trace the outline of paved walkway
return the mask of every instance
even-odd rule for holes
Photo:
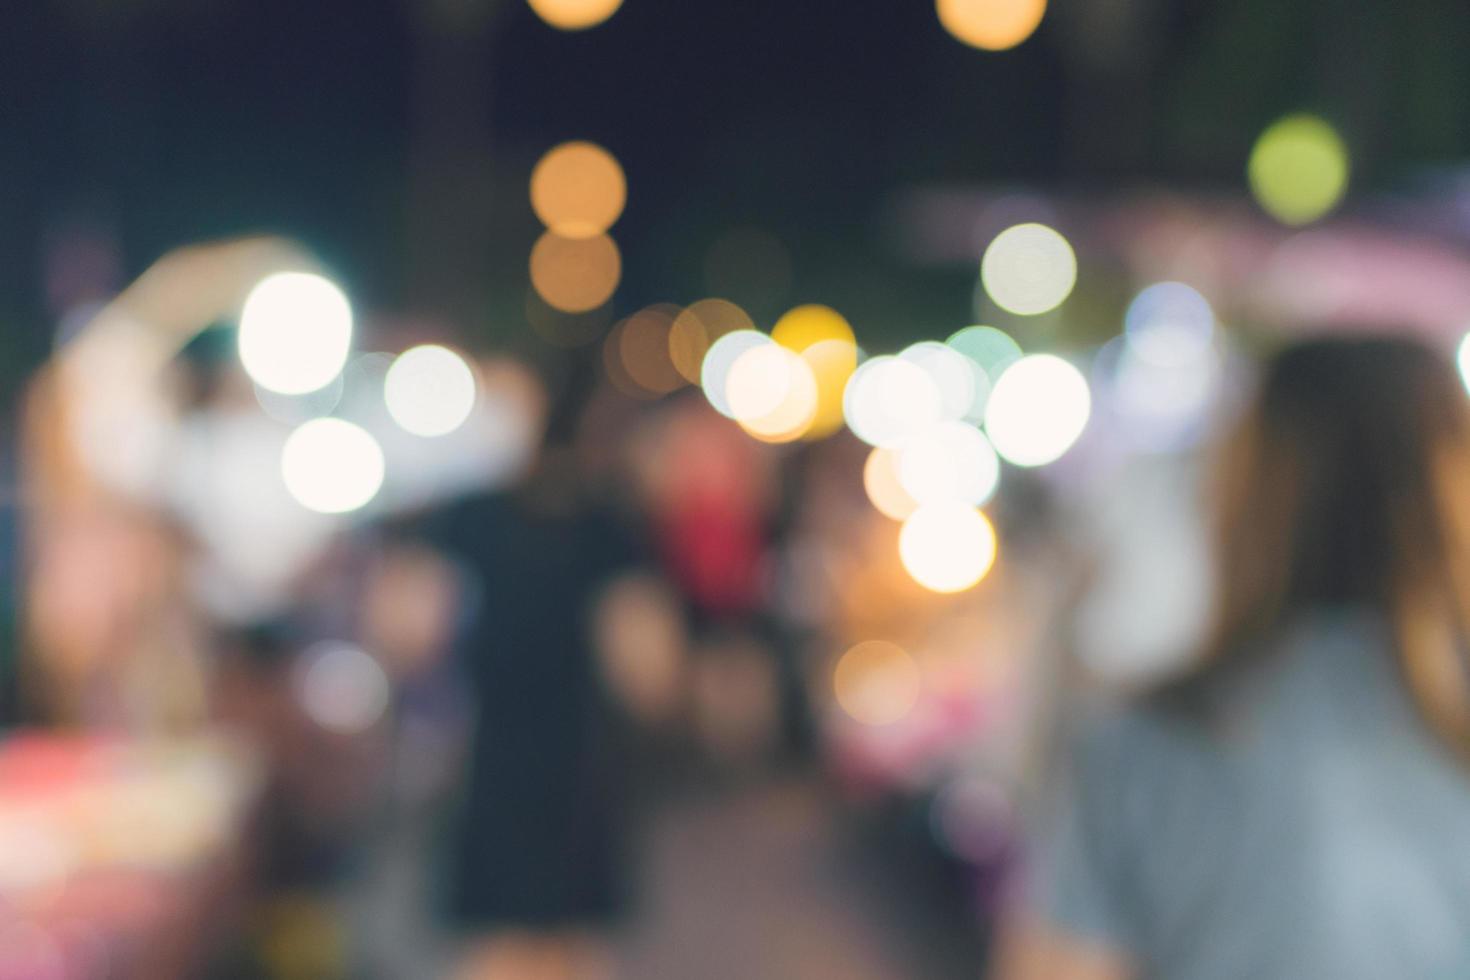
[[[959,916],[947,916],[898,856],[887,861],[870,839],[860,840],[837,806],[812,779],[789,779],[732,789],[688,793],[662,804],[640,836],[638,897],[630,924],[619,945],[621,980],[972,980],[980,975],[978,951]],[[384,980],[443,976],[451,951],[426,917],[428,846],[421,834],[404,833],[380,843],[370,870],[352,889],[350,920],[359,975]]]
[[[677,803],[665,810],[647,830],[640,912],[624,949],[624,977],[646,980],[901,980],[979,976],[978,955],[965,937],[937,924],[924,914],[925,896],[918,895],[877,856],[862,850],[842,826],[835,806],[810,782],[793,781]]]

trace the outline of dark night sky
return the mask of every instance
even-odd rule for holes
[[[627,267],[618,306],[698,298],[701,255],[725,228],[751,223],[772,230],[793,252],[793,301],[831,301],[863,328],[890,335],[964,317],[971,277],[963,271],[909,268],[884,239],[880,216],[891,193],[916,185],[1003,182],[1102,190],[1153,180],[1224,187],[1237,180],[1252,135],[1279,112],[1312,107],[1339,118],[1370,181],[1463,154],[1470,70],[1461,56],[1469,12],[1454,0],[1418,0],[1349,12],[1323,2],[1148,0],[1109,4],[1056,0],[1038,35],[1013,52],[989,55],[961,46],[942,31],[927,0],[631,0],[604,26],[578,35],[551,31],[519,0],[500,0],[486,33],[471,45],[484,71],[483,160],[491,185],[486,279],[500,295],[523,289],[525,255],[537,232],[524,192],[536,156],[560,140],[585,137],[608,145],[626,166],[630,206],[615,230]],[[41,278],[47,231],[71,219],[110,225],[122,246],[124,282],[169,247],[204,238],[262,229],[294,235],[322,254],[367,305],[393,309],[407,303],[406,224],[417,52],[404,0],[18,0],[0,18],[0,306],[13,357],[34,353],[49,324]],[[1096,13],[1107,8],[1127,14],[1100,33]]]

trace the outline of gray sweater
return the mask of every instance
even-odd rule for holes
[[[1335,613],[1306,618],[1280,639],[1281,649],[1252,666],[1223,693],[1224,713],[1209,725],[1155,709],[1138,709],[1090,726],[1072,754],[1068,784],[1035,843],[1028,900],[1058,930],[1131,954],[1146,977],[1173,980],[1300,980],[1443,980],[1470,976],[1470,774],[1437,743],[1418,717],[1398,677],[1386,631],[1377,620],[1361,614]]]

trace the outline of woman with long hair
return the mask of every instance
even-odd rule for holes
[[[1317,339],[1284,350],[1269,363],[1253,405],[1224,449],[1216,487],[1217,596],[1214,629],[1190,668],[1117,716],[1088,725],[1070,753],[1064,788],[1041,833],[1018,913],[1006,930],[997,972],[1009,980],[1304,978],[1413,980],[1470,976],[1470,410],[1465,391],[1448,360],[1416,342],[1391,338]]]

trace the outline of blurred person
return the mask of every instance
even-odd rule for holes
[[[579,454],[585,404],[593,379],[573,372],[548,401],[542,446],[526,475],[513,487],[465,498],[428,518],[428,534],[460,566],[470,584],[468,625],[462,642],[463,672],[475,713],[448,883],[449,913],[471,941],[456,976],[478,980],[600,977],[609,975],[611,956],[605,934],[621,912],[625,890],[621,769],[614,698],[597,650],[596,625],[625,618],[602,613],[602,597],[613,583],[635,566],[636,550],[598,484],[585,480]],[[641,679],[631,682],[650,705],[665,698]],[[617,593],[642,602],[636,590]]]
[[[67,322],[52,357],[30,376],[22,399],[18,431],[18,488],[24,508],[19,550],[22,581],[20,695],[27,720],[139,733],[192,731],[208,722],[209,670],[205,655],[207,617],[192,596],[195,528],[175,505],[169,480],[184,477],[171,460],[190,390],[198,386],[200,372],[179,355],[202,331],[237,307],[250,286],[263,275],[304,260],[299,251],[278,239],[249,238],[176,249],[159,259],[125,291],[80,324]]]
[[[691,640],[686,671],[690,721],[700,745],[716,761],[736,771],[758,769],[795,738],[804,708],[790,694],[797,681],[773,610],[772,584],[777,562],[777,516],[782,488],[778,457],[696,397],[675,401],[644,434],[639,453],[641,490],[658,561],[682,601],[681,618],[687,622]]]
[[[154,733],[191,730],[200,724],[206,712],[206,677],[198,657],[200,626],[189,603],[181,599],[187,537],[176,522],[92,472],[74,435],[76,406],[57,366],[48,366],[33,378],[25,400],[20,485],[23,500],[21,637],[25,656],[18,681],[26,719],[59,725]]]
[[[687,399],[669,409],[663,425],[656,430],[658,445],[645,465],[644,481],[651,506],[651,522],[660,557],[688,600],[692,616],[698,624],[742,624],[766,608],[771,514],[779,492],[769,452],[701,400]]]
[[[1216,618],[1212,634],[1194,665],[1116,716],[1090,724],[1069,755],[1069,773],[1004,936],[997,973],[1008,980],[1109,978],[1435,978],[1470,975],[1470,679],[1465,658],[1470,609],[1470,405],[1449,363],[1407,339],[1317,339],[1281,352],[1268,366],[1253,406],[1224,452],[1218,481]]]

